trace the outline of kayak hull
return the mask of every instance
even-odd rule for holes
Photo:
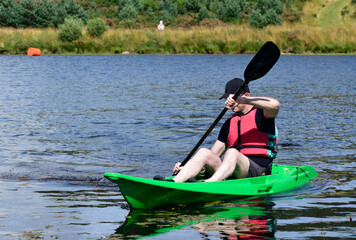
[[[314,168],[308,166],[294,167],[296,166],[273,165],[271,175],[250,178],[230,180],[215,182],[177,183],[173,182],[139,178],[116,173],[105,173],[104,176],[111,181],[118,184],[121,192],[127,202],[135,209],[149,209],[171,205],[188,204],[203,202],[246,198],[254,196],[262,196],[282,192],[301,187],[308,183],[310,179],[316,178],[317,174]]]

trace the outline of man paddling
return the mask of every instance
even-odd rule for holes
[[[224,123],[220,131],[218,138],[211,149],[201,148],[187,163],[183,168],[179,162],[175,164],[173,171],[176,175],[173,180],[176,182],[184,182],[193,177],[197,176],[203,168],[212,176],[204,181],[206,182],[219,181],[229,178],[241,178],[261,176],[270,173],[272,164],[272,160],[276,157],[278,132],[275,123],[275,118],[279,110],[279,102],[275,99],[268,97],[251,97],[248,85],[243,89],[242,93],[235,101],[233,98],[234,93],[242,86],[244,80],[236,78],[229,81],[226,85],[224,95],[219,99],[226,98],[225,102],[226,108],[230,109],[234,112],[233,116]],[[220,157],[224,154],[223,159]]]

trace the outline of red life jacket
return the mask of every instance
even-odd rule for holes
[[[275,126],[275,135],[269,134],[258,130],[255,119],[257,110],[257,108],[253,108],[248,114],[241,116],[235,115],[231,118],[230,124],[229,135],[228,133],[227,143],[229,147],[233,147],[239,150],[243,154],[247,156],[263,157],[267,157],[273,159],[276,157],[277,152],[277,148],[278,132]]]

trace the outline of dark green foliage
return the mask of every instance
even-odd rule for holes
[[[183,5],[183,7],[186,13],[195,13],[199,12],[200,8],[201,5],[205,5],[204,4],[202,0],[187,0]]]
[[[74,0],[58,0],[57,4],[55,4],[56,6],[55,16],[57,17],[57,26],[65,21],[63,20],[69,16],[70,16],[74,18],[81,19],[85,24],[88,20],[88,16],[87,12],[82,9],[80,5]]]
[[[131,28],[134,27],[140,12],[141,11],[143,10],[144,6],[145,5],[141,4],[140,0],[118,0],[118,19],[122,21],[122,25],[127,28]]]
[[[88,13],[88,19],[93,18],[101,16],[104,16],[108,13],[101,13],[101,12],[97,6],[94,2],[92,2],[86,6],[86,9]],[[112,15],[115,16],[116,14],[116,10],[115,13]]]
[[[144,9],[144,5],[141,2],[141,0],[116,0],[118,1],[118,5],[117,3],[119,14],[126,6],[130,5],[133,6],[138,13],[139,13]]]
[[[71,17],[67,18],[66,18],[63,24],[59,26],[58,37],[59,40],[66,42],[72,42],[79,39],[82,35],[82,32],[83,24],[82,20]]]
[[[163,0],[159,2],[159,4],[158,8],[161,12],[161,20],[169,20],[178,17],[178,12],[177,3],[176,3],[171,0]]]
[[[289,10],[284,13],[283,17],[286,21],[293,22],[298,21],[300,17],[299,12],[292,11],[297,5],[295,4],[303,5],[304,0],[199,0],[0,0],[0,26],[9,26],[18,28],[35,27],[57,27],[64,22],[64,19],[70,16],[80,19],[86,24],[88,18],[103,17],[111,27],[117,24],[125,26],[139,26],[143,24],[149,24],[153,23],[157,24],[159,20],[163,20],[167,24],[182,25],[182,21],[190,20],[189,26],[194,25],[206,18],[217,18],[224,22],[239,22],[244,20],[248,20],[252,26],[263,27],[269,24],[281,24],[282,20],[281,15],[285,4]],[[356,0],[351,0],[353,4]]]
[[[281,24],[282,24],[282,20],[281,16],[283,12],[284,7],[280,0],[257,0],[253,10],[252,11],[252,12],[249,16],[249,21],[251,25],[255,27],[262,28],[270,24],[274,25]]]
[[[241,18],[243,10],[243,5],[244,1],[242,0],[225,0],[225,6],[226,12],[225,19],[228,21],[238,20]]]
[[[234,22],[240,20],[245,9],[245,4],[244,0],[223,0],[221,1],[217,0],[213,0],[215,1],[211,1],[209,5],[209,9],[214,13],[216,17],[225,22]]]
[[[35,10],[36,21],[33,25],[36,27],[41,27],[56,26],[52,21],[52,17],[55,11],[54,7],[56,7],[53,4],[48,1],[40,1],[38,5]]]
[[[114,5],[118,5],[118,2],[121,0],[94,0],[94,2],[100,5],[102,5],[108,7]]]
[[[141,2],[140,0],[118,0],[118,16],[119,20],[122,20],[123,26],[128,28],[132,28],[135,24],[140,13],[144,8],[144,6]]]
[[[150,7],[145,11],[145,19],[149,22],[155,22],[155,24],[158,20],[158,19],[155,14],[154,10]]]
[[[17,4],[16,0],[2,0],[4,1],[0,1],[0,24],[3,26],[17,27],[21,27],[22,23],[21,22],[21,13],[22,13],[20,5],[21,4]]]
[[[206,18],[211,18],[211,14],[210,13],[205,5],[201,6],[201,7],[197,16],[197,18],[199,22]]]
[[[91,19],[88,21],[87,26],[87,31],[90,36],[96,37],[100,37],[107,29],[106,25],[104,20],[98,17],[97,18]]]
[[[126,4],[119,12],[118,16],[120,20],[127,20],[136,19],[138,16],[138,12],[136,8],[133,4]]]
[[[141,0],[142,5],[143,3],[144,10],[146,10],[150,8],[152,10],[150,11],[155,11],[157,9],[158,5],[158,1],[156,0]]]
[[[216,17],[223,21],[224,21],[226,13],[226,9],[224,3],[217,0],[211,4],[210,7],[215,14]]]
[[[80,19],[84,22],[86,22],[88,18],[88,15],[75,0],[58,0],[58,2],[54,2],[53,0],[40,0],[36,1],[30,0],[21,0],[18,2],[15,0],[0,0],[0,25],[18,28],[35,27],[57,27],[58,25],[63,23],[66,17],[71,16]]]
[[[210,1],[208,5],[208,9],[212,12],[215,13],[220,4],[220,1],[218,0],[213,0],[211,1]]]

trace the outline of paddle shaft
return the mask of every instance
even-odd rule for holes
[[[203,136],[191,151],[184,160],[181,164],[181,166],[184,166],[190,159],[196,151],[215,127],[225,114],[227,112],[228,108],[225,107],[218,116],[213,123],[205,133]],[[236,100],[237,98],[248,83],[247,80],[246,80],[235,94],[234,93],[233,99]]]
[[[279,48],[272,42],[270,41],[265,43],[250,62],[246,68],[244,74],[245,81],[244,82],[234,95],[233,98],[235,101],[244,88],[247,86],[249,82],[257,79],[262,77],[272,68],[279,58],[280,54]],[[182,167],[188,162],[195,152],[204,141],[224,115],[228,109],[225,107],[218,116],[210,127],[184,160],[181,165]]]
[[[217,118],[215,120],[208,130],[207,130],[203,136],[191,151],[184,160],[181,164],[181,166],[183,166],[188,162],[195,152],[200,146],[215,127],[217,124],[221,119],[224,115],[228,109],[225,107],[221,112]]]

